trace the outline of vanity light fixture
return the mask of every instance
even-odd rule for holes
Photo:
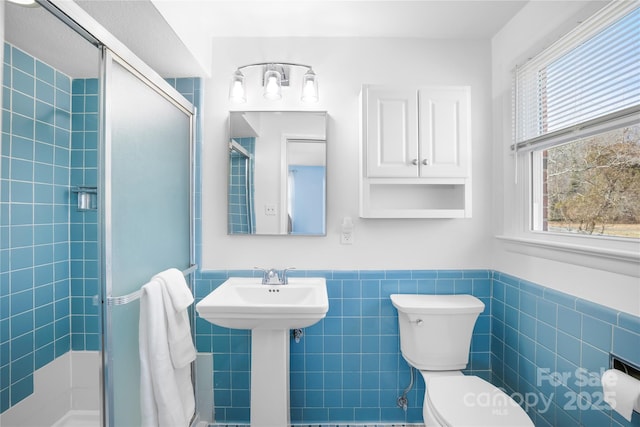
[[[290,67],[297,67],[306,68],[306,72],[303,77],[302,82],[302,89],[301,100],[305,103],[314,103],[318,101],[318,86],[316,74],[313,71],[311,66],[300,64],[279,62],[281,63],[257,63],[245,65],[237,68],[232,77],[229,95],[229,99],[235,103],[242,103],[246,102],[245,77],[241,70],[251,67],[262,67],[263,75],[264,98],[271,100],[278,100],[282,98],[282,86],[289,86],[290,72]]]

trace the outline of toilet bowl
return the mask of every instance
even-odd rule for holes
[[[423,416],[426,427],[446,426],[451,427],[533,427],[534,425],[525,412],[513,399],[501,390],[479,377],[470,375],[466,376],[460,371],[468,365],[470,345],[473,329],[478,316],[485,309],[482,301],[470,295],[423,295],[393,294],[390,299],[398,311],[399,330],[402,356],[413,367],[419,370],[424,378],[426,387],[423,406]]]
[[[422,375],[425,380],[426,388],[423,407],[423,415],[425,427],[457,426],[472,427],[533,427],[534,425],[523,409],[509,396],[501,390],[478,376],[466,376],[457,370],[446,376],[431,376],[429,371],[421,371]]]

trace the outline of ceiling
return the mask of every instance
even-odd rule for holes
[[[385,0],[299,0],[279,1],[257,0],[153,0],[154,4],[170,23],[180,29],[184,24],[192,27],[194,32],[207,37],[392,37],[453,38],[490,38],[516,13],[526,4],[526,0]]]
[[[39,7],[22,7],[9,2],[5,2],[5,40],[53,67],[73,77],[97,77],[99,70],[99,50],[77,34],[43,8]]]
[[[413,37],[437,39],[489,39],[498,31],[526,4],[525,0],[470,1],[454,0],[373,1],[365,0],[295,0],[281,1],[257,0],[76,0],[78,4],[161,75],[167,77],[206,75],[210,73],[211,55],[211,39],[215,37]],[[7,40],[73,77],[97,76],[98,53],[94,47],[58,22],[41,8],[24,8],[6,2],[5,29]]]

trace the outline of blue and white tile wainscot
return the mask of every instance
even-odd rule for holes
[[[437,294],[468,293],[480,298],[486,305],[474,328],[468,373],[478,375],[518,396],[538,399],[526,409],[537,426],[640,426],[640,416],[636,412],[630,423],[598,400],[599,387],[590,385],[578,386],[577,376],[592,379],[609,366],[609,353],[613,352],[632,363],[640,364],[640,318],[621,312],[492,270],[315,270],[296,271],[296,276],[325,276],[329,295],[329,312],[324,320],[306,330],[300,343],[291,342],[291,421],[297,425],[331,426],[362,425],[398,425],[421,422],[424,382],[419,374],[408,396],[409,405],[406,413],[396,406],[396,400],[410,381],[410,371],[400,352],[396,311],[388,296],[394,293]],[[250,331],[221,329],[197,317],[195,330],[198,352],[214,352],[214,397],[216,425],[245,425],[249,422]],[[196,281],[196,301],[200,300],[229,277],[257,275],[253,270],[239,271],[199,271]],[[569,384],[557,384],[543,378],[556,372],[568,378]]]

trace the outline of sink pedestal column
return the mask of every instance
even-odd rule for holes
[[[253,329],[251,333],[251,380],[250,413],[251,427],[290,426],[289,356],[290,339],[288,329],[269,330]]]

